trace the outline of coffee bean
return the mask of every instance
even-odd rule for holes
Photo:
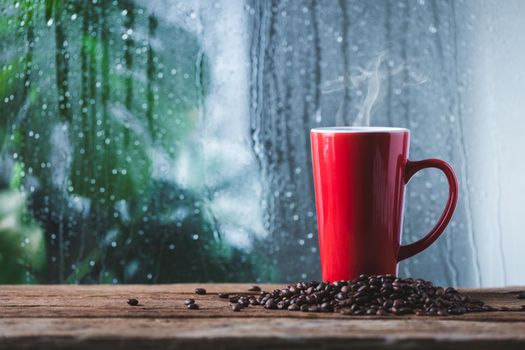
[[[343,293],[348,293],[351,289],[351,287],[347,285],[343,285],[345,286],[341,287],[340,291]]]
[[[283,297],[289,297],[293,295],[294,294],[287,289],[282,289],[280,295]]]
[[[237,303],[239,300],[239,296],[235,295],[233,296],[229,296],[229,298],[228,298],[230,303]]]
[[[308,307],[308,311],[311,312],[317,312],[319,311],[319,307],[316,305],[312,305]]]
[[[376,314],[376,310],[372,309],[367,309],[369,310],[366,310],[365,314],[368,315],[374,315]]]
[[[231,307],[232,311],[237,312],[241,311],[242,307],[239,303],[233,303],[235,304],[231,304]]]
[[[276,309],[277,307],[277,306],[273,299],[270,299],[265,303],[264,308],[269,309]]]
[[[508,311],[511,309],[509,307],[503,306],[499,308],[501,309],[499,310],[504,311]]]
[[[383,290],[387,291],[391,291],[393,288],[392,284],[389,282],[384,282],[381,287]]]
[[[393,307],[397,308],[401,308],[402,307],[404,303],[403,300],[399,299],[395,299],[393,303]]]
[[[206,289],[202,288],[196,288],[195,291],[196,294],[201,295],[205,295],[207,293]]]
[[[187,305],[187,308],[191,310],[194,310],[199,309],[199,305],[195,303],[194,303]]]
[[[139,301],[137,299],[131,298],[132,299],[128,299],[127,302],[130,306],[135,306],[139,305]]]
[[[283,301],[279,301],[277,304],[277,309],[287,309],[288,305],[289,305],[287,302]]]
[[[517,295],[517,299],[525,299],[525,291],[521,291],[523,292],[519,292]]]
[[[447,287],[449,288],[446,288],[445,292],[446,294],[450,294],[457,293],[457,290],[451,287]]]
[[[365,285],[361,286],[360,289],[359,287],[357,291],[360,292],[366,292],[369,288],[369,286]]]
[[[225,293],[218,293],[218,297],[220,298],[227,299],[229,298],[229,294]]]
[[[334,297],[337,299],[342,300],[346,299],[346,293],[341,292],[339,293]]]
[[[355,300],[355,304],[356,303],[360,305],[365,305],[369,300],[368,296],[364,295],[364,296],[357,297]]]
[[[248,289],[248,291],[255,292],[261,291],[261,288],[259,286],[255,285],[254,285]]]
[[[300,311],[304,312],[308,312],[309,310],[309,306],[305,304],[300,306]]]
[[[184,303],[186,305],[194,304],[195,302],[195,300],[191,298],[189,298],[185,300]]]
[[[292,304],[290,305],[289,305],[287,309],[290,311],[297,311],[301,308],[296,304]]]
[[[328,302],[325,302],[321,304],[320,309],[321,311],[328,312],[332,310],[333,309],[332,305]]]

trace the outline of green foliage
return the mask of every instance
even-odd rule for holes
[[[156,213],[145,221],[140,219],[126,226],[120,233],[106,240],[107,251],[105,265],[113,267],[112,272],[117,280],[127,283],[138,283],[142,282],[159,283],[197,281],[205,282],[220,281],[243,281],[268,277],[257,254],[249,255],[238,249],[224,244],[212,215],[206,208],[205,204],[196,194],[186,190],[176,189],[166,183],[154,182],[152,193],[157,194],[140,202],[140,207]],[[111,242],[117,242],[116,247],[112,247]],[[119,266],[118,261],[127,262]]]
[[[48,270],[40,275],[43,281],[92,283],[245,280],[261,276],[260,257],[231,247],[221,239],[220,227],[210,211],[204,193],[180,187],[173,177],[160,180],[153,177],[154,163],[159,159],[176,162],[181,146],[196,127],[211,80],[208,59],[199,40],[186,30],[160,20],[131,1],[103,2],[54,0],[36,1],[25,0],[17,7],[12,6],[0,23],[0,44],[8,60],[0,67],[0,103],[14,95],[4,106],[0,128],[3,156],[12,160],[10,187],[20,190],[36,186],[36,191],[29,197],[31,211],[43,228],[38,228],[28,214],[20,214],[25,206],[21,196],[15,209],[6,212],[6,218],[18,218],[0,239],[0,262],[7,272],[0,275],[0,283],[15,283],[32,281],[34,273],[44,266],[45,255],[43,236],[47,241]],[[87,213],[79,212],[78,202],[87,203]],[[6,205],[11,200],[0,197],[0,205]],[[159,44],[162,38],[169,38],[169,45]]]
[[[0,193],[0,283],[30,283],[34,281],[34,273],[42,269],[45,265],[45,248],[42,230],[35,224],[25,210],[26,198],[21,192],[6,190]]]

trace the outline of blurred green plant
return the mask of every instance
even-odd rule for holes
[[[31,283],[35,281],[35,273],[39,271],[45,266],[46,260],[44,237],[42,229],[36,224],[26,210],[26,199],[25,195],[17,191],[5,190],[0,193],[0,283]]]
[[[209,209],[205,191],[180,187],[175,180],[153,177],[155,161],[176,162],[180,149],[196,125],[210,82],[208,59],[198,39],[188,31],[161,20],[132,1],[22,0],[0,2],[0,45],[4,54],[0,58],[0,103],[4,103],[0,128],[3,161],[0,165],[4,176],[9,172],[12,187],[31,194],[28,198],[29,212],[42,226],[47,249],[47,266],[38,277],[44,282],[94,283],[247,280],[265,276],[269,269],[260,256],[231,247],[223,241],[218,224]],[[5,264],[15,264],[22,252],[11,249],[5,252]],[[24,255],[31,262],[38,262],[43,256],[40,251],[26,249]],[[25,282],[10,275],[2,282]],[[27,271],[36,271],[37,264],[31,263]]]

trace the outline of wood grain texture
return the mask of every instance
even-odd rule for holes
[[[429,317],[399,316],[379,317],[347,316],[329,313],[309,313],[266,310],[260,307],[251,307],[235,313],[230,310],[228,301],[217,297],[217,292],[246,293],[250,284],[178,284],[174,285],[21,286],[0,286],[0,348],[95,348],[101,349],[120,348],[134,349],[145,348],[165,348],[222,349],[276,348],[283,349],[331,347],[336,348],[401,348],[417,348],[423,346],[430,348],[460,349],[468,346],[474,349],[525,348],[525,312],[501,312],[479,313],[450,317]],[[525,288],[465,290],[467,294],[494,306],[520,307],[525,301],[516,298],[517,292]],[[187,310],[182,301],[191,296],[201,305],[201,310]],[[196,286],[207,288],[208,294],[202,296],[192,293]],[[126,304],[127,298],[138,298],[141,304],[135,308]],[[260,285],[266,291],[283,285]]]

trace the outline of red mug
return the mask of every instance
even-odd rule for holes
[[[441,235],[452,217],[457,203],[458,187],[456,176],[450,165],[440,159],[429,159],[411,162],[408,158],[410,133],[408,129],[375,127],[326,127],[311,129],[311,144],[319,239],[323,281],[350,280],[362,274],[397,274],[398,262],[414,255],[425,249]],[[407,245],[400,245],[405,186],[415,173],[425,168],[437,168],[446,175],[449,186],[449,197],[445,208],[438,222],[428,234],[418,241]]]

